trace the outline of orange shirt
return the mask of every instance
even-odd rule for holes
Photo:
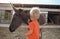
[[[32,34],[28,35],[28,37],[27,35],[28,39],[39,39],[39,32],[40,34],[39,24],[37,20],[33,20],[35,21],[30,22],[28,28],[28,30],[32,30],[33,31]]]

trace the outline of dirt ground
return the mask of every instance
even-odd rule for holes
[[[26,36],[24,35],[27,31],[27,28],[23,28],[19,27],[16,31],[12,33],[10,32],[8,27],[0,27],[0,39],[26,39]],[[41,34],[42,38],[40,39],[60,39],[60,29],[41,29],[42,34],[41,32]]]

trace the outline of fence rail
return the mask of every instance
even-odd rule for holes
[[[60,25],[41,25],[40,28],[60,28]],[[10,24],[0,24],[0,27],[9,27]],[[25,28],[29,27],[27,26],[22,25],[22,26],[19,27]]]

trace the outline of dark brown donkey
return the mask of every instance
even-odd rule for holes
[[[14,13],[12,21],[9,27],[9,31],[12,32],[13,32],[23,23],[27,24],[28,26],[28,19],[30,19],[30,18],[29,14],[25,14],[28,12],[29,13],[28,11],[25,11],[21,9],[18,9],[18,10],[13,7],[13,8],[15,12],[15,15]],[[40,15],[40,16],[38,20],[40,24],[41,25],[45,23],[45,19],[43,15]]]

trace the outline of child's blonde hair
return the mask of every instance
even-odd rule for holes
[[[39,7],[33,7],[30,11],[30,16],[32,16],[37,19],[38,19],[40,15],[40,11]]]

